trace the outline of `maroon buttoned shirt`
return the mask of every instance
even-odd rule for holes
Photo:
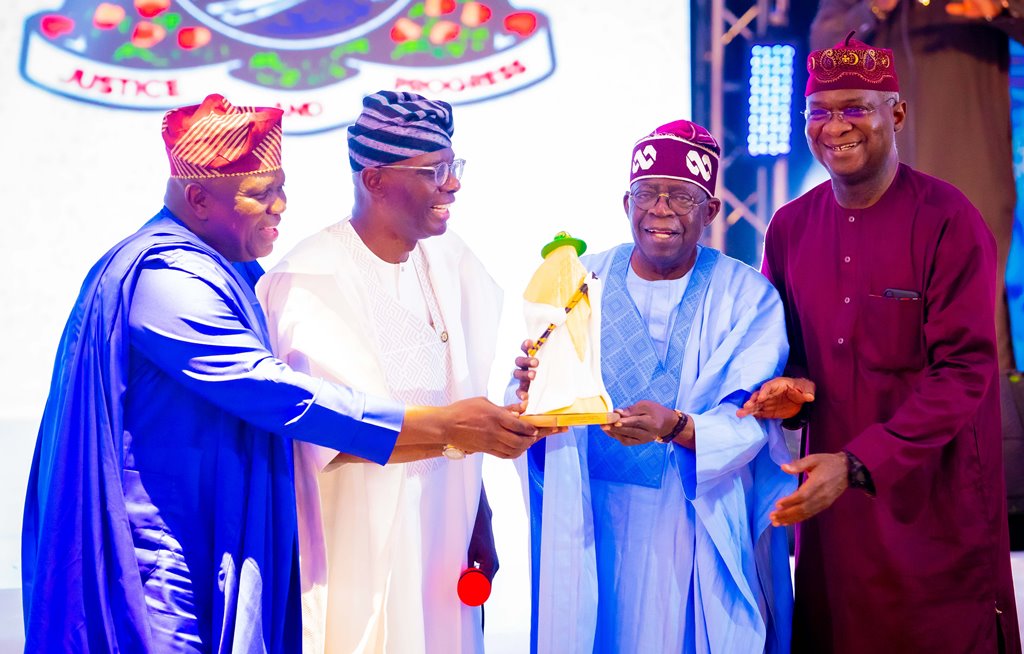
[[[788,374],[813,379],[817,387],[815,402],[807,406],[806,454],[848,451],[865,463],[876,490],[875,496],[849,488],[831,507],[798,526],[793,652],[829,653],[997,652],[1000,637],[1009,653],[1021,651],[1009,559],[993,313],[995,278],[995,244],[976,208],[952,185],[900,165],[895,179],[880,200],[867,209],[844,209],[836,200],[828,181],[778,210],[767,232],[762,270],[777,288],[784,302],[791,350]]]

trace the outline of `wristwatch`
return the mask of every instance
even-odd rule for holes
[[[684,430],[688,423],[689,420],[688,415],[678,410],[674,410],[678,417],[676,424],[670,432],[664,436],[656,437],[655,441],[662,444],[667,444],[673,442],[676,437]]]
[[[442,449],[442,454],[447,458],[451,460],[457,460],[464,459],[466,455],[465,451],[457,447],[450,444],[445,444]]]
[[[849,487],[862,490],[872,495],[875,493],[875,487],[869,471],[865,465],[856,456],[849,452],[844,450],[847,462],[847,478]]]

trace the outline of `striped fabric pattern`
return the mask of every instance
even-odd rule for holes
[[[364,97],[362,111],[356,122],[348,128],[349,159],[353,171],[358,172],[365,168],[395,163],[419,155],[451,147],[451,137],[454,131],[451,105],[445,102],[429,100],[418,94],[383,90]]]
[[[162,129],[173,178],[195,179],[252,174],[280,169],[282,140],[281,109],[233,105],[220,95],[214,94],[207,97],[202,104],[168,111],[163,118]]]

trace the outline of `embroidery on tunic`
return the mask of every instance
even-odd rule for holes
[[[345,243],[347,251],[351,252],[368,292],[381,367],[391,397],[403,403],[428,406],[441,406],[450,403],[452,395],[452,370],[447,335],[435,293],[429,279],[427,263],[419,246],[410,253],[410,259],[416,273],[433,325],[425,323],[411,312],[384,289],[376,274],[372,254],[348,222],[331,231]],[[439,456],[431,459],[401,464],[409,477],[423,475],[451,463],[446,459]]]

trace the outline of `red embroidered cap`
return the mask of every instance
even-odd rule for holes
[[[852,38],[855,32],[851,31],[843,41],[830,48],[815,51],[810,53],[807,60],[808,80],[805,92],[805,97],[819,91],[842,89],[856,89],[899,92],[898,82],[892,50],[868,45]]]
[[[170,163],[171,177],[189,179],[244,175],[281,169],[282,110],[275,108],[234,106],[219,94],[210,94],[201,104],[170,110],[163,117],[162,134]]]

